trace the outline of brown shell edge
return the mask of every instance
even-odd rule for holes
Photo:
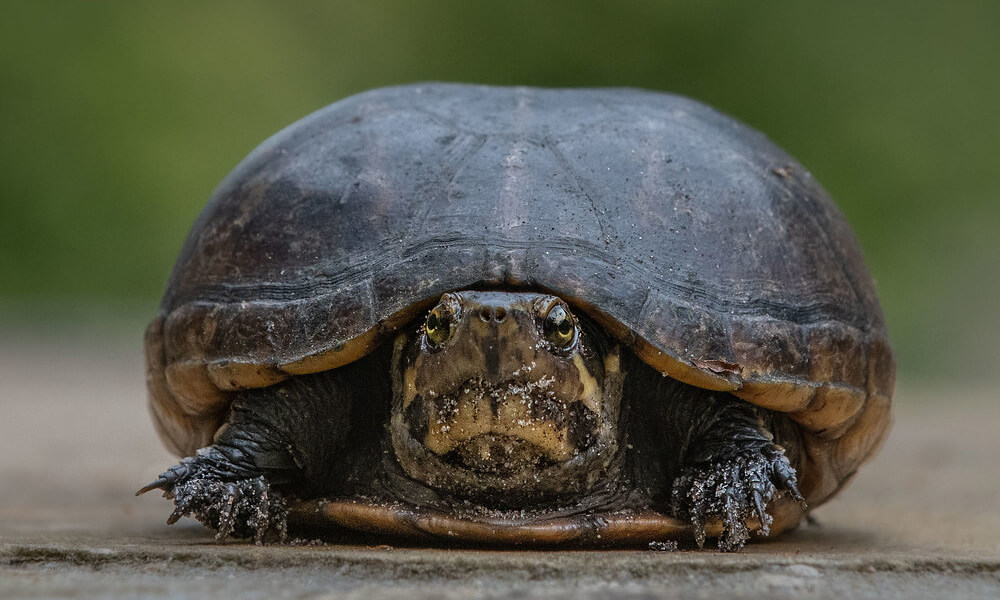
[[[693,541],[691,524],[659,513],[626,511],[603,514],[599,520],[583,516],[541,518],[530,522],[457,516],[439,511],[392,504],[369,504],[352,501],[294,501],[289,508],[289,520],[294,524],[319,528],[340,527],[362,532],[410,539],[441,540],[497,546],[599,546],[640,545],[664,540]],[[769,506],[769,512],[774,519],[767,537],[773,537],[795,526],[800,520],[804,511],[798,503],[783,496]],[[706,524],[706,535],[714,538],[722,533],[721,521],[713,521]],[[750,519],[747,524],[751,531],[758,531],[760,524],[756,519]]]
[[[877,451],[888,432],[892,419],[890,407],[895,368],[887,342],[872,342],[868,364],[867,390],[829,382],[816,382],[798,378],[751,374],[744,376],[738,366],[703,361],[701,366],[688,364],[635,335],[628,328],[592,307],[577,303],[638,353],[639,358],[670,377],[702,388],[729,392],[757,405],[787,413],[802,426],[803,444],[800,468],[800,489],[812,509],[840,490],[857,468]],[[210,444],[227,411],[232,390],[268,386],[293,375],[306,374],[339,367],[364,356],[434,300],[429,298],[398,312],[350,341],[283,364],[252,364],[227,361],[207,364],[196,360],[167,365],[162,333],[165,315],[157,316],[146,331],[147,378],[150,410],[159,435],[169,449],[179,455],[191,455],[199,448]]]
[[[157,433],[167,448],[176,455],[183,456],[193,454],[196,449],[211,443],[212,436],[221,424],[229,402],[216,406],[202,414],[187,414],[171,390],[166,375],[166,360],[163,338],[164,315],[160,314],[147,327],[144,338],[147,391],[147,406]]]
[[[216,433],[223,423],[231,401],[231,393],[238,390],[265,387],[296,375],[308,374],[336,368],[352,362],[366,355],[430,304],[430,299],[412,305],[345,342],[301,358],[279,364],[255,364],[233,361],[206,362],[197,358],[170,363],[164,345],[163,329],[168,316],[161,312],[147,327],[145,337],[146,376],[149,408],[156,431],[167,448],[177,456],[191,456],[197,449],[211,444]]]

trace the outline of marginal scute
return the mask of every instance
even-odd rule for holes
[[[831,456],[836,447],[836,440],[824,440],[806,432],[803,436],[803,443],[797,468],[799,476],[799,485],[800,491],[812,508],[824,501],[837,491],[840,485],[840,474],[831,466]]]
[[[183,409],[173,394],[167,380],[165,370],[165,355],[162,332],[164,321],[163,315],[159,315],[148,326],[145,336],[146,375],[148,395],[148,405],[156,431],[171,452],[180,455],[191,455],[196,449],[208,444],[213,432],[218,428],[222,421],[220,410],[228,406],[227,402],[220,405],[205,414],[191,415]]]
[[[207,366],[199,363],[175,363],[167,366],[165,373],[167,383],[170,390],[177,403],[186,414],[196,416],[217,412],[227,404],[227,395],[217,387],[209,376]]]
[[[638,336],[663,349],[671,349],[667,351],[689,366],[693,360],[720,360],[727,363],[741,363],[733,354],[726,316],[688,305],[685,300],[648,295],[640,312],[632,324]],[[598,306],[598,310],[606,311],[605,307]],[[703,373],[709,370],[700,369]]]
[[[889,398],[880,394],[874,394],[869,396],[865,405],[852,427],[836,440],[836,446],[831,455],[831,463],[836,472],[844,478],[868,460],[881,445],[891,428],[892,420]]]
[[[810,370],[809,377],[814,381],[822,381],[839,382],[860,389],[865,389],[868,377],[867,368],[867,341],[862,337],[862,332],[856,329],[839,326],[835,323],[825,323],[808,328],[807,336],[810,360]]]
[[[884,339],[876,339],[871,341],[868,369],[869,376],[868,381],[868,394],[878,394],[885,398],[891,399],[894,393],[896,368],[894,356],[888,342]]]
[[[181,361],[192,362],[204,357],[204,349],[212,346],[212,335],[205,335],[206,331],[214,334],[219,322],[215,317],[224,307],[201,303],[190,303],[182,306],[174,307],[165,314],[161,331],[163,337],[164,359],[167,364]]]
[[[252,364],[230,361],[207,364],[207,372],[210,379],[219,390],[230,392],[247,389],[266,387],[284,380],[292,375],[272,365]]]
[[[818,386],[814,383],[797,380],[770,378],[772,379],[758,379],[745,382],[741,387],[732,393],[738,397],[764,408],[781,412],[797,413],[806,409],[817,392]]]
[[[184,450],[184,440],[190,432],[189,418],[179,410],[169,391],[164,372],[164,355],[162,331],[164,318],[159,314],[148,326],[145,333],[145,348],[146,380],[148,396],[147,404],[158,434],[170,451],[176,454],[182,454]]]
[[[335,344],[333,348],[290,362],[277,365],[281,371],[294,375],[301,375],[319,372],[339,367],[354,361],[368,354],[379,341],[377,328],[372,328],[347,342]]]
[[[731,334],[734,362],[748,366],[751,375],[780,373],[786,376],[799,377],[808,375],[809,357],[806,353],[807,349],[801,338],[801,329],[789,327],[785,324],[768,319],[755,319],[751,320],[734,321]]]
[[[825,385],[818,388],[809,404],[804,410],[790,414],[792,419],[804,427],[817,433],[835,431],[842,425],[856,415],[865,402],[866,395],[862,390],[843,386]]]
[[[169,451],[179,456],[185,456],[193,453],[199,447],[193,443],[193,437],[197,435],[192,418],[181,411],[177,406],[166,400],[162,396],[151,400],[148,405],[154,426],[158,435],[167,447]]]
[[[724,373],[715,373],[706,369],[700,369],[692,365],[686,364],[664,352],[643,344],[639,344],[636,350],[639,357],[663,374],[684,383],[705,389],[720,391],[733,391],[739,388],[739,383],[732,377]]]

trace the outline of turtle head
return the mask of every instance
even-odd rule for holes
[[[584,490],[605,474],[618,453],[621,377],[617,344],[584,317],[576,315],[562,298],[547,294],[482,291],[445,293],[419,324],[398,337],[393,358],[394,392],[390,433],[397,460],[410,477],[437,488],[465,496],[516,491],[521,496],[543,496]]]

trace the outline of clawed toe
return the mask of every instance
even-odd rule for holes
[[[170,480],[162,476],[139,489],[135,494],[137,497],[154,489],[160,489],[166,492],[168,487],[170,486]]]
[[[190,458],[186,458],[179,463],[159,475],[157,479],[139,489],[135,494],[137,496],[144,494],[154,489],[159,489],[163,491],[165,496],[169,496],[179,482],[186,480],[194,476],[196,470],[192,467]]]
[[[221,540],[229,537],[252,538],[259,543],[275,533],[279,539],[284,539],[286,511],[285,502],[281,495],[273,491],[263,477],[232,480],[221,480],[215,465],[210,464],[201,469],[198,456],[182,461],[139,490],[137,495],[156,489],[163,490],[165,496],[173,498],[175,507],[166,522],[172,525],[183,517],[192,516],[216,532],[216,538]]]
[[[238,486],[232,482],[225,485],[224,499],[221,502],[218,531],[216,538],[223,539],[227,537],[232,533],[235,525],[234,508],[242,501],[243,495]]]
[[[766,501],[763,494],[757,490],[753,490],[751,496],[753,503],[753,508],[760,524],[759,530],[760,534],[765,536],[770,533],[770,526],[773,520],[771,516],[766,511]]]
[[[172,525],[179,521],[185,514],[185,510],[181,507],[176,507],[167,520],[167,525]]]
[[[767,536],[774,519],[766,510],[767,504],[784,490],[800,502],[804,502],[797,488],[795,471],[779,447],[764,455],[757,453],[742,455],[723,461],[688,468],[674,483],[672,502],[675,514],[690,521],[699,547],[703,546],[706,537],[705,526],[707,521],[716,518],[722,521],[723,531],[719,539],[719,549],[725,551],[735,551],[741,549],[751,534],[746,521],[754,518],[759,522],[758,535]]]

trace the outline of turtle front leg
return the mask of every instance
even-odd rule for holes
[[[800,502],[804,501],[798,489],[796,472],[782,447],[776,444],[770,422],[775,421],[761,409],[727,395],[703,391],[698,402],[693,402],[682,411],[690,415],[690,427],[681,456],[680,474],[674,479],[672,490],[672,510],[678,517],[690,519],[699,547],[705,543],[705,524],[714,519],[722,520],[723,530],[718,542],[721,551],[738,551],[750,537],[747,519],[755,519],[759,522],[758,535],[768,536],[773,519],[766,509],[770,501],[785,492]]]
[[[258,544],[269,538],[285,539],[287,506],[283,494],[309,488],[314,482],[324,480],[331,471],[334,457],[341,447],[349,429],[353,384],[347,377],[352,368],[293,378],[266,388],[239,392],[234,399],[226,422],[213,445],[200,449],[196,455],[185,458],[138,491],[137,495],[156,489],[162,490],[165,497],[174,499],[175,507],[167,522],[171,525],[184,516],[192,516],[216,532],[217,540],[228,537],[253,538]]]

